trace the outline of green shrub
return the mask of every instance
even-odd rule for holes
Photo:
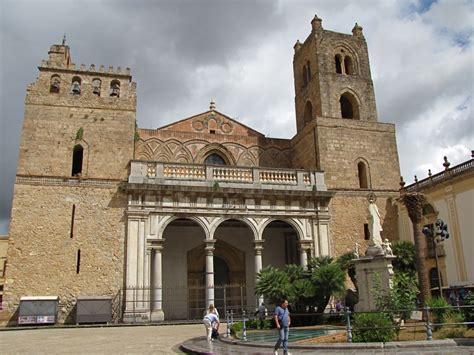
[[[466,326],[461,324],[456,325],[452,323],[460,323],[464,321],[464,317],[461,312],[453,311],[449,311],[445,313],[444,312],[442,320],[443,325],[440,330],[436,334],[436,338],[440,339],[449,338],[459,338],[464,337],[466,330]]]
[[[440,329],[442,324],[444,320],[445,314],[451,311],[451,307],[447,301],[442,297],[435,297],[427,300],[425,305],[431,308],[430,313],[430,319],[433,324],[437,324],[433,328],[436,330]]]
[[[240,321],[238,322],[233,323],[230,329],[231,331],[231,335],[235,336],[235,335],[243,329],[243,323]]]
[[[355,313],[353,327],[353,342],[387,342],[393,340],[396,334],[395,329],[391,327],[394,325],[389,315],[385,313],[361,313],[356,315]]]
[[[470,307],[462,308],[464,315],[465,322],[474,322],[474,292],[470,291],[466,294],[466,295],[463,300],[465,306],[472,306]],[[473,328],[473,325],[468,326]]]

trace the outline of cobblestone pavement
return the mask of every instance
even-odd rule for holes
[[[52,328],[25,330],[6,330],[0,331],[0,353],[4,355],[9,354],[171,354],[182,353],[179,349],[179,344],[188,339],[203,335],[206,331],[201,323],[192,325],[146,326],[136,326],[76,328],[50,329]]]
[[[15,354],[170,354],[183,353],[178,347],[184,342],[191,344],[200,354],[273,354],[271,344],[266,348],[262,348],[234,345],[218,341],[209,344],[202,335],[205,331],[201,324],[186,325],[136,326],[76,328],[50,328],[38,329],[4,330],[0,331],[0,354]],[[293,355],[304,354],[355,354],[359,355],[372,354],[401,354],[405,355],[432,354],[474,354],[474,346],[455,346],[443,348],[378,349],[298,349],[290,350]]]

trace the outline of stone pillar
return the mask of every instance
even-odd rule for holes
[[[164,321],[164,313],[162,307],[162,254],[164,238],[159,240],[155,240],[152,242],[153,258],[153,266],[152,270],[153,278],[153,284],[151,285],[152,303],[152,310],[150,318],[151,321]]]
[[[211,239],[209,240],[205,240],[206,245],[205,249],[206,255],[206,309],[210,304],[214,304],[214,268],[213,259],[214,255],[213,255],[215,239]]]
[[[359,301],[355,306],[355,310],[359,312],[369,311],[373,311],[377,309],[373,291],[379,281],[382,294],[391,289],[393,273],[392,260],[396,258],[393,256],[377,255],[375,256],[365,256],[355,260],[357,284],[358,284],[358,291]]]
[[[300,251],[300,264],[305,270],[307,269],[308,257],[308,251],[312,250],[311,249],[312,244],[310,240],[301,240],[299,241]]]
[[[254,241],[255,261],[255,286],[257,282],[257,274],[261,271],[262,267],[262,253],[264,240],[256,240]],[[257,308],[262,302],[263,304],[264,300],[263,296],[259,295],[257,301]]]

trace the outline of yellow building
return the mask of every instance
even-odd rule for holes
[[[428,177],[403,188],[402,192],[419,192],[425,194],[435,211],[427,211],[424,224],[432,223],[438,218],[442,219],[448,226],[449,236],[437,249],[440,260],[440,267],[443,287],[459,288],[466,286],[474,286],[474,260],[473,256],[474,250],[474,155],[471,159],[451,168],[446,156],[444,164],[445,170],[436,174],[432,175],[430,170]],[[400,239],[413,241],[413,235],[412,226],[405,209],[401,207],[400,219],[399,223]],[[431,288],[436,287],[438,277],[434,257],[434,250],[431,245],[431,251],[428,244],[427,262],[430,278]]]

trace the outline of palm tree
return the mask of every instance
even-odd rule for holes
[[[413,243],[409,241],[397,241],[392,248],[393,253],[396,258],[392,262],[395,271],[398,271],[414,275],[416,274],[416,252],[415,247]]]
[[[424,243],[423,236],[421,232],[421,225],[423,214],[423,206],[427,204],[427,199],[425,195],[416,192],[414,193],[408,193],[402,196],[401,200],[407,208],[408,214],[413,226],[414,241],[416,253],[416,267],[418,275],[418,279],[421,293],[420,296],[422,305],[424,306],[426,301],[430,298],[430,292],[429,281],[425,261],[425,248],[423,248]]]

